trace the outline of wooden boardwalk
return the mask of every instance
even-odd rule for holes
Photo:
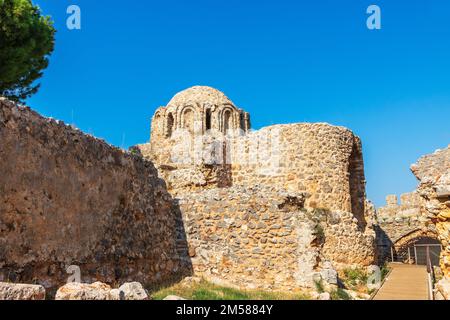
[[[375,296],[373,300],[429,300],[428,285],[428,276],[426,266],[421,266],[402,264],[391,264],[392,271],[388,276],[382,287],[380,289]]]

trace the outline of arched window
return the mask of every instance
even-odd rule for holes
[[[233,128],[232,123],[232,114],[230,110],[226,110],[223,115],[223,132],[226,134],[228,131],[229,130]]]
[[[206,131],[211,130],[211,109],[209,108],[207,109],[206,110],[206,122],[205,120],[206,124],[205,124],[206,126]]]
[[[167,118],[167,128],[166,135],[169,139],[172,136],[174,123],[174,119],[172,113],[169,113],[168,117]]]
[[[161,135],[162,131],[161,115],[159,113],[157,114],[156,114],[153,120],[152,127],[152,132],[156,135]]]

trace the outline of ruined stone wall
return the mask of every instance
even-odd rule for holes
[[[82,281],[91,282],[98,280],[110,283],[129,281],[139,281],[146,284],[160,283],[176,277],[184,267],[180,261],[184,250],[176,237],[176,218],[173,214],[173,202],[162,181],[158,179],[157,172],[152,163],[134,155],[122,151],[57,121],[44,118],[27,108],[17,106],[4,100],[0,101],[0,281],[39,283],[48,288],[54,288],[65,283],[68,276],[65,269],[71,265],[78,265],[81,269]]]
[[[252,288],[269,289],[291,289],[313,286],[313,280],[327,262],[331,262],[336,269],[343,265],[358,264],[368,265],[374,262],[373,235],[361,233],[352,214],[343,212],[330,212],[323,210],[308,210],[304,208],[305,194],[284,191],[275,187],[255,186],[238,186],[195,191],[177,195],[185,227],[191,260],[195,273],[212,280],[248,289]]]
[[[305,192],[309,194],[305,207],[352,212],[358,220],[362,228],[366,224],[364,216],[365,186],[364,168],[360,140],[348,129],[320,123],[304,124],[278,125],[264,128],[254,134],[264,138],[255,139],[250,135],[237,138],[231,141],[231,179],[233,185],[255,185],[259,184],[272,185],[294,192]],[[254,147],[254,141],[258,141],[258,147]]]
[[[404,247],[411,245],[412,242],[417,241],[424,237],[436,239],[437,235],[435,227],[427,217],[425,210],[425,202],[421,197],[417,191],[402,194],[400,198],[400,204],[396,195],[388,195],[386,198],[386,205],[377,209],[376,219],[377,219],[375,228],[377,236],[377,245],[379,252],[379,262],[383,263],[391,258],[392,253],[397,256],[397,259],[405,259],[409,257],[399,257],[405,249]]]
[[[202,137],[198,150],[203,151],[203,156],[196,158],[186,144],[175,138],[166,140],[166,145],[158,144],[158,148],[148,145],[138,146],[138,151],[156,162],[161,176],[168,184],[169,190],[176,198],[193,200],[183,211],[185,218],[192,214],[197,215],[196,224],[210,223],[207,212],[215,212],[205,201],[215,198],[211,195],[221,187],[226,195],[222,200],[222,205],[245,209],[248,204],[243,201],[236,205],[240,197],[246,198],[246,195],[237,193],[232,190],[247,190],[253,188],[275,188],[286,193],[305,194],[304,208],[317,219],[326,216],[323,234],[326,240],[318,247],[319,261],[331,261],[336,268],[343,268],[350,265],[370,265],[376,260],[375,231],[366,219],[364,167],[360,140],[350,130],[321,123],[310,124],[276,125],[243,135],[228,136]],[[300,255],[287,257],[275,248],[261,254],[252,254],[252,248],[242,249],[244,254],[260,257],[261,262],[253,259],[250,265],[259,264],[259,270],[263,273],[266,256],[277,255],[284,257],[285,265],[274,269],[286,268],[286,274],[293,275],[296,271],[295,259],[303,259]],[[207,238],[204,243],[204,250],[209,250],[214,258],[219,255]],[[230,279],[240,279],[241,271],[219,272]],[[227,242],[218,242],[220,250],[232,250]],[[297,221],[285,221],[293,230],[298,227]],[[255,211],[256,224],[262,219],[263,212]],[[295,280],[277,281],[279,287],[283,281],[294,287]],[[214,261],[209,262],[213,270],[221,270]],[[320,267],[316,261],[309,269],[319,271]],[[262,193],[252,193],[257,198],[271,197]],[[264,282],[248,279],[254,283],[265,285],[274,281]],[[192,237],[188,237],[189,245],[196,241]],[[203,273],[194,262],[194,269]],[[211,160],[204,156],[215,155]],[[235,198],[229,199],[229,193],[233,194]],[[205,199],[200,201],[191,198],[194,197]],[[295,240],[293,247],[300,244]],[[305,231],[308,235],[308,230],[304,224]],[[224,232],[228,229],[219,229]],[[270,271],[265,271],[269,275]]]
[[[304,216],[300,211],[303,205],[303,195],[292,197],[293,203],[289,204],[287,195],[268,189],[234,187],[225,189],[214,189],[189,193],[179,196],[179,202],[185,226],[191,259],[195,273],[209,279],[245,288],[290,289],[310,285],[319,252],[318,244],[315,244],[315,224]]]
[[[428,231],[432,232],[434,228],[425,214],[424,202],[418,193],[416,191],[410,193],[402,194],[400,203],[398,203],[398,198],[394,195],[387,196],[386,201],[386,206],[377,209],[377,220],[378,224],[384,231],[386,238],[379,238],[380,241],[389,242],[390,244],[394,244],[403,237],[417,230],[423,230],[425,234]]]
[[[183,222],[186,226],[188,242],[195,272],[210,277],[215,277],[237,284],[260,287],[289,288],[311,285],[312,274],[320,271],[323,264],[341,268],[351,265],[370,265],[376,260],[375,235],[371,222],[366,217],[365,179],[361,140],[348,129],[323,123],[306,123],[270,126],[257,131],[248,131],[246,126],[233,125],[233,130],[202,130],[209,121],[201,106],[233,104],[212,88],[192,88],[177,94],[168,107],[157,110],[155,118],[161,113],[196,106],[198,129],[193,135],[182,123],[172,135],[162,136],[154,132],[165,132],[161,124],[153,119],[151,143],[132,148],[134,152],[154,161],[162,178],[167,182],[168,189],[175,198],[180,199]],[[289,201],[289,194],[302,195],[302,208],[283,207],[283,203]],[[248,116],[243,119],[248,124]]]
[[[418,160],[417,164],[414,164],[411,169],[415,176],[419,179],[420,183],[418,190],[419,194],[425,199],[425,208],[429,218],[435,224],[439,239],[442,244],[443,248],[441,252],[441,268],[448,282],[450,280],[450,145],[447,149],[439,150],[432,154],[427,155]],[[448,285],[448,297],[450,297],[450,282]]]
[[[243,135],[208,137],[201,137],[194,149],[179,136],[164,140],[164,143],[152,140],[152,144],[138,146],[139,152],[156,163],[160,170],[161,175],[168,183],[169,188],[177,193],[187,189],[215,187],[265,185],[275,186],[294,192],[305,192],[310,195],[306,203],[306,207],[353,212],[362,229],[366,224],[364,215],[365,191],[364,167],[360,140],[349,129],[319,123],[313,124],[305,124],[276,125]],[[211,159],[207,158],[212,154],[216,155]]]

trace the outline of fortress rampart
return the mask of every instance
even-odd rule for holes
[[[176,278],[186,266],[182,264],[183,246],[176,238],[176,212],[171,198],[152,163],[113,147],[100,140],[84,134],[61,122],[45,118],[25,107],[19,107],[8,101],[0,99],[0,281],[11,282],[38,283],[53,289],[64,284],[70,275],[66,273],[66,268],[72,265],[80,266],[82,282],[104,281],[110,283],[122,283],[131,280],[153,285]]]
[[[193,87],[176,95],[167,106],[157,110],[152,122],[151,143],[138,146],[135,150],[155,163],[170,192],[179,201],[187,236],[194,271],[206,277],[220,278],[232,284],[266,288],[291,288],[313,285],[313,278],[329,261],[337,268],[353,265],[369,265],[375,261],[374,231],[366,216],[365,180],[361,141],[348,129],[321,123],[305,123],[271,126],[255,131],[250,131],[247,122],[232,121],[225,125],[225,118],[218,116],[215,126],[210,129],[205,109],[218,110],[230,109],[237,119],[246,113],[234,105],[223,93],[208,87]],[[301,197],[301,207],[281,205],[291,201],[297,203]],[[172,125],[172,114],[176,114],[177,125]],[[174,110],[189,110],[188,116]],[[177,130],[165,130],[164,127],[177,127]]]

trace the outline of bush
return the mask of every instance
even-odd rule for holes
[[[381,280],[383,281],[387,275],[390,271],[390,269],[387,263],[385,263],[381,268]]]
[[[333,300],[351,300],[351,298],[348,293],[344,290],[340,288],[334,290],[330,293],[332,301]]]
[[[323,244],[325,241],[325,233],[323,227],[319,222],[315,227],[314,229],[314,233],[316,237],[316,239],[319,244]]]
[[[315,280],[314,282],[316,289],[317,292],[320,293],[324,293],[325,291],[322,281],[323,280]]]
[[[350,287],[353,288],[364,284],[367,283],[368,277],[366,270],[362,268],[358,267],[357,268],[353,268],[345,269],[344,272],[344,283]]]

